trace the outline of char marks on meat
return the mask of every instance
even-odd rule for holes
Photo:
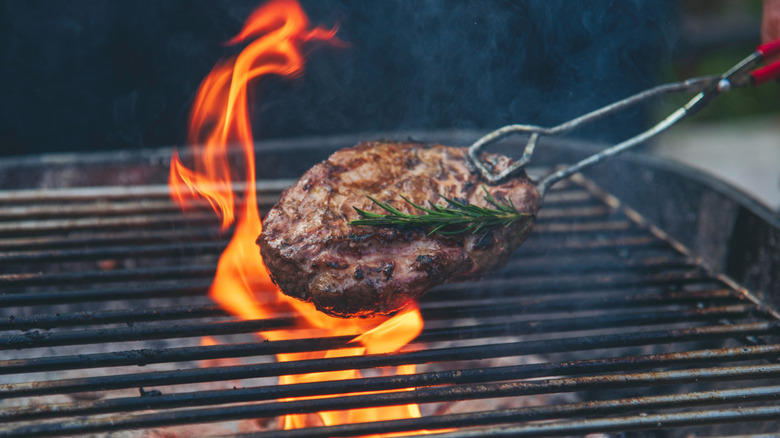
[[[422,213],[401,200],[401,195],[419,205],[443,204],[439,195],[490,208],[484,197],[483,185],[497,201],[511,200],[519,212],[535,215],[540,203],[540,196],[534,185],[523,175],[499,185],[487,185],[467,160],[465,149],[429,144],[382,142],[365,142],[354,147],[340,150],[305,173],[298,182],[283,193],[281,199],[269,212],[263,223],[263,231],[258,240],[263,259],[274,281],[285,294],[314,304],[321,312],[340,317],[367,317],[396,311],[439,284],[472,278],[503,265],[532,230],[525,221],[519,221],[507,228],[499,227],[473,234],[443,235],[426,236],[426,230],[349,225],[360,217],[353,208],[381,214],[387,213],[372,202],[367,196],[389,203],[402,212],[413,214]],[[482,157],[499,171],[511,164],[511,159],[500,155],[490,154]]]

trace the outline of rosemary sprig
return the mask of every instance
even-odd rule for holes
[[[350,225],[390,227],[418,228],[429,229],[428,235],[436,233],[451,235],[469,232],[475,234],[487,229],[498,226],[508,227],[519,220],[530,220],[532,215],[528,213],[520,213],[510,199],[502,202],[496,200],[483,185],[482,187],[485,193],[484,199],[495,208],[476,206],[441,196],[446,201],[446,205],[434,204],[430,209],[414,203],[405,197],[400,196],[405,202],[424,213],[419,215],[403,213],[387,203],[379,201],[368,195],[369,199],[390,214],[379,214],[369,212],[353,207],[362,218],[350,222]]]

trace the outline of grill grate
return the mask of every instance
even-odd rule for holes
[[[442,286],[420,302],[427,329],[402,353],[276,363],[273,354],[340,348],[352,337],[257,342],[254,331],[291,328],[295,315],[252,321],[235,321],[205,297],[219,255],[229,239],[205,204],[183,216],[169,200],[164,186],[142,186],[9,191],[0,193],[0,349],[4,350],[0,364],[0,436],[55,436],[133,430],[140,436],[186,430],[176,427],[197,426],[201,436],[245,432],[240,420],[270,419],[279,415],[421,402],[423,418],[286,431],[272,430],[277,424],[265,420],[265,430],[251,436],[344,436],[457,428],[445,436],[564,436],[579,434],[663,430],[680,434],[715,433],[711,426],[739,422],[738,431],[778,431],[780,358],[780,324],[768,310],[682,252],[587,185],[570,183],[550,191],[533,234],[505,269],[483,281]],[[374,368],[418,363],[417,374],[278,386],[275,377],[308,372]],[[258,183],[261,208],[268,208],[291,181],[279,180]],[[202,336],[216,336],[223,343],[200,346]],[[332,395],[322,399],[279,401],[287,397]],[[355,395],[350,393],[381,390],[390,392]]]

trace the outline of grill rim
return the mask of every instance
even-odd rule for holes
[[[282,154],[312,149],[325,151],[329,153],[338,149],[356,144],[363,140],[380,138],[392,141],[411,141],[427,143],[438,143],[461,147],[467,147],[483,135],[484,131],[469,129],[446,129],[438,130],[376,131],[305,137],[256,139],[255,154]],[[125,164],[140,163],[152,166],[168,166],[172,154],[176,146],[116,151],[85,151],[70,153],[53,153],[0,157],[0,171],[37,169],[57,166],[92,167],[99,164]],[[699,169],[661,157],[640,152],[631,151],[622,154],[595,168],[614,167],[613,162],[630,162],[675,173],[724,195],[752,212],[776,228],[780,228],[780,214],[745,191]],[[604,149],[605,145],[597,142],[567,138],[539,139],[540,144],[538,162],[550,162],[550,149],[555,149],[554,153],[562,153],[568,159],[591,155],[596,150]],[[522,151],[523,143],[508,138],[496,147],[504,153],[507,145],[513,146],[509,151]],[[30,189],[29,184],[20,185],[6,184],[1,186],[10,188],[14,191]],[[191,155],[190,149],[182,149],[177,152],[185,162]],[[238,147],[229,147],[228,153],[237,155],[243,153]],[[582,172],[598,183],[601,178],[593,178],[590,171]],[[562,164],[564,160],[552,160],[553,164]],[[50,188],[44,191],[56,192],[59,188]],[[164,191],[164,182],[160,182],[159,190]],[[1,188],[0,199],[7,188]],[[100,187],[112,187],[109,183]],[[295,181],[294,177],[285,180]]]

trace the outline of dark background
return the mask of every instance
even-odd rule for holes
[[[680,53],[680,9],[674,1],[447,1],[443,0],[411,1],[317,0],[301,2],[314,25],[340,26],[338,36],[350,44],[347,49],[321,47],[312,52],[303,77],[295,79],[269,78],[257,86],[252,110],[256,138],[287,137],[337,133],[446,128],[492,129],[508,123],[555,124],[668,79],[675,54]],[[218,60],[241,49],[222,45],[239,31],[246,17],[262,2],[211,0],[9,0],[0,2],[0,154],[10,155],[60,151],[131,149],[176,145],[186,142],[187,114],[199,83]],[[646,124],[647,112],[639,109],[606,126],[596,127],[586,135],[603,140],[619,138]]]

